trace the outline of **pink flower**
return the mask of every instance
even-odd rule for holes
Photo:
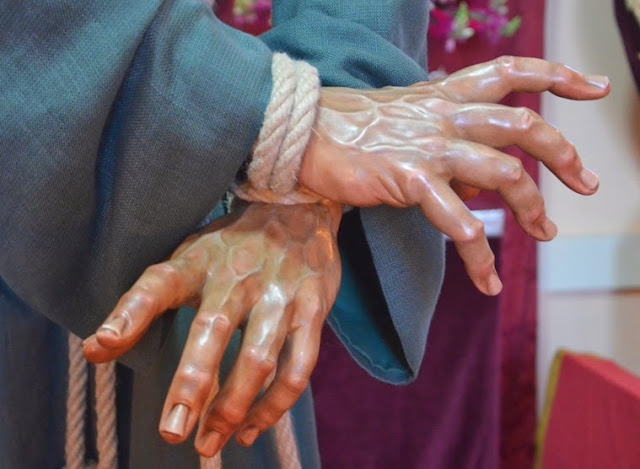
[[[520,17],[508,18],[507,0],[431,0],[431,20],[429,28],[429,37],[445,40],[445,50],[453,51],[458,43],[462,43],[474,36],[484,36],[493,42],[498,41],[501,37],[513,35],[520,26]]]

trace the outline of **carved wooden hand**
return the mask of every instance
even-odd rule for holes
[[[323,88],[314,131],[300,168],[299,181],[303,188],[340,203],[355,206],[386,204],[399,207],[418,206],[434,225],[453,240],[475,285],[484,293],[497,295],[502,286],[494,266],[494,258],[485,236],[482,223],[473,217],[461,200],[475,194],[478,189],[497,191],[514,213],[518,222],[527,233],[538,240],[550,240],[557,234],[556,226],[546,216],[543,198],[519,160],[495,149],[515,144],[544,164],[572,190],[585,195],[593,194],[598,188],[598,177],[583,166],[573,145],[536,113],[526,108],[515,108],[494,104],[511,92],[550,92],[569,99],[597,99],[609,94],[609,80],[605,77],[584,75],[562,65],[531,58],[502,57],[496,60],[464,69],[440,81],[420,83],[408,88],[388,88],[364,91],[341,88]]]
[[[336,237],[342,207],[329,202],[314,205],[283,206],[252,204],[239,213],[215,222],[205,230],[187,239],[168,261],[149,267],[129,291],[122,298],[97,333],[84,342],[84,355],[93,362],[109,361],[129,350],[141,337],[154,319],[168,310],[188,303],[198,308],[186,345],[165,402],[159,431],[164,439],[173,443],[184,442],[200,419],[195,445],[201,455],[209,457],[216,453],[237,429],[240,443],[251,444],[260,433],[274,424],[297,400],[306,387],[317,357],[323,323],[337,295],[341,273]],[[215,397],[206,405],[217,385],[216,374],[232,333],[239,327],[244,327],[241,349],[230,374]],[[256,397],[273,372],[276,377],[256,402]]]

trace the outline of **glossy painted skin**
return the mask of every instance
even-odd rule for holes
[[[132,347],[157,315],[186,303],[199,308],[167,398],[160,423],[161,436],[171,443],[184,441],[200,418],[195,447],[201,455],[210,456],[219,450],[235,431],[239,442],[249,444],[293,405],[306,385],[317,356],[321,326],[337,294],[340,270],[335,237],[343,204],[362,206],[385,204],[399,207],[418,205],[434,225],[453,239],[477,288],[488,294],[497,294],[501,287],[483,228],[461,202],[481,189],[497,191],[513,211],[524,230],[536,239],[549,240],[556,235],[556,227],[546,216],[542,196],[518,160],[495,149],[515,144],[543,163],[571,189],[586,196],[597,191],[598,177],[583,167],[574,147],[555,129],[530,110],[493,104],[512,91],[538,92],[547,91],[571,99],[597,99],[609,94],[609,81],[604,77],[583,75],[564,66],[535,59],[505,57],[458,72],[438,82],[420,83],[408,88],[386,88],[378,90],[323,89],[318,118],[298,176],[302,188],[334,201],[311,205],[277,206],[254,204],[185,240],[169,261],[149,268],[122,299],[96,334],[85,340],[85,357],[96,362],[112,360]],[[233,329],[244,324],[243,348],[228,378],[217,393],[216,377],[220,360]],[[261,387],[269,388],[263,397],[254,402]],[[268,385],[275,369],[275,381]]]
[[[306,387],[318,354],[322,325],[336,297],[340,282],[341,270],[336,237],[342,209],[338,204],[326,203],[286,206],[254,204],[216,222],[185,241],[168,261],[149,267],[132,288],[123,297],[98,332],[85,341],[84,352],[89,361],[100,362],[111,360],[133,346],[154,319],[168,309],[188,304],[198,308],[184,350],[166,399],[160,425],[160,434],[170,443],[184,442],[201,417],[195,446],[203,456],[212,456],[242,424],[238,439],[242,443],[250,445],[260,432],[272,426],[297,400]],[[243,328],[242,347],[231,372],[218,392],[217,371],[231,335],[239,327]],[[263,386],[267,390],[260,399],[254,401]]]
[[[571,189],[583,195],[593,194],[598,188],[598,177],[583,166],[574,146],[536,113],[526,108],[513,108],[495,104],[512,91],[527,92],[549,91],[565,98],[585,100],[601,98],[609,93],[609,80],[605,77],[583,75],[562,65],[529,58],[502,57],[458,72],[440,81],[420,83],[408,88],[389,88],[365,91],[337,88],[323,88],[314,133],[308,146],[299,175],[299,182],[306,189],[346,205],[369,206],[384,204],[401,207],[418,206],[434,225],[453,240],[476,287],[486,294],[495,295],[503,288],[494,267],[494,258],[485,236],[482,223],[471,215],[461,200],[475,195],[478,189],[497,191],[511,209],[522,228],[535,239],[546,241],[556,236],[557,228],[546,215],[543,198],[518,159],[496,150],[514,144],[541,162]]]

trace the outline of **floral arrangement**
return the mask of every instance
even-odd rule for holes
[[[509,18],[507,0],[430,0],[431,14],[429,33],[430,37],[443,40],[447,51],[453,51],[458,43],[462,43],[474,36],[486,36],[492,41],[496,41],[502,37],[510,37],[519,29],[522,19],[518,16]],[[268,29],[270,23],[271,5],[271,0],[233,0],[233,25],[241,29],[251,27],[261,30]]]
[[[271,15],[271,0],[234,0],[233,14],[235,26],[241,29],[243,26],[252,25],[258,26],[261,29],[266,29],[270,25]]]
[[[521,17],[517,16],[509,18],[507,0],[469,0],[465,1],[453,0],[431,0],[431,10],[429,30],[429,37],[445,40],[445,49],[449,52],[453,51],[458,43],[462,43],[474,36],[486,36],[491,42],[496,42],[502,37],[511,37],[516,33],[521,24]]]

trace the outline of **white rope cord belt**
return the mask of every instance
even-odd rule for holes
[[[82,340],[73,334],[69,334],[69,368],[66,417],[65,454],[66,469],[117,469],[117,449],[115,387],[115,361],[96,365],[96,390],[97,440],[98,460],[97,464],[85,462],[85,443],[86,403],[89,365],[82,353]],[[278,456],[283,469],[297,469],[301,468],[290,412],[286,412],[275,426],[274,430]],[[218,452],[213,458],[200,458],[201,469],[222,469],[221,452]]]
[[[98,460],[97,465],[85,462],[85,437],[86,407],[88,376],[88,364],[82,353],[82,340],[73,334],[69,334],[69,369],[66,416],[65,455],[66,469],[86,469],[90,468],[107,469],[117,469],[117,445],[116,422],[115,389],[115,362],[95,365],[95,407],[97,418],[97,442]]]
[[[234,188],[235,194],[248,201],[288,204],[317,202],[318,196],[298,190],[297,177],[303,155],[311,134],[316,114],[320,88],[317,70],[305,62],[294,61],[284,54],[276,53],[272,61],[273,87],[262,128],[252,152],[252,158],[247,171],[248,181]],[[89,469],[97,466],[85,462],[85,433],[88,365],[82,353],[82,340],[69,333],[69,369],[67,402],[65,456],[66,469]],[[98,469],[117,469],[117,445],[115,391],[115,362],[96,365],[96,396]],[[301,468],[290,412],[286,412],[274,428],[278,456],[283,469],[297,469]],[[221,451],[215,457],[201,459],[201,469],[222,469]]]
[[[297,182],[297,176],[305,150],[311,134],[316,115],[320,91],[320,83],[316,69],[305,62],[292,60],[286,54],[278,53],[273,56],[272,66],[273,86],[263,123],[257,140],[253,147],[251,160],[247,172],[247,181],[233,188],[233,192],[239,197],[247,201],[284,204],[313,203],[319,200],[316,195],[302,191]]]

